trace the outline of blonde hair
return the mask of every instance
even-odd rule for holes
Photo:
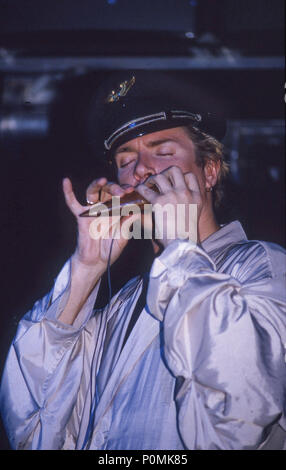
[[[223,144],[221,143],[213,137],[191,126],[186,126],[185,128],[195,146],[196,162],[199,167],[204,168],[208,161],[212,160],[220,165],[216,184],[213,188],[213,199],[214,207],[218,208],[220,205],[224,195],[223,184],[229,172],[229,164],[225,160],[225,150]]]

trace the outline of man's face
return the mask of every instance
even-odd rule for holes
[[[178,166],[184,173],[193,172],[197,178],[201,189],[204,188],[204,174],[203,169],[196,164],[195,150],[194,145],[187,132],[182,126],[170,129],[164,130],[145,135],[126,142],[117,148],[115,154],[115,159],[118,171],[118,180],[120,185],[129,184],[127,185],[136,186],[144,181],[151,175],[160,173],[164,170],[172,166]]]

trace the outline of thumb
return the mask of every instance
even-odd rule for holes
[[[62,186],[66,204],[74,215],[77,217],[82,210],[82,205],[78,202],[74,193],[71,180],[68,178],[64,178],[62,182]]]

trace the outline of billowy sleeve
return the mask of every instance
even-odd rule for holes
[[[69,293],[71,264],[69,259],[64,266],[56,280],[52,291],[42,299],[36,302],[32,309],[20,321],[17,332],[9,351],[1,382],[0,403],[2,417],[11,446],[15,449],[60,449],[66,438],[66,428],[77,399],[79,388],[86,368],[85,361],[89,360],[84,352],[89,334],[84,334],[84,329],[91,316],[99,285],[99,282],[85,303],[73,325],[67,325],[57,320],[65,306]]]
[[[286,377],[285,371],[286,322],[285,279],[285,252],[277,246],[272,248],[274,255],[273,260],[262,243],[250,243],[240,247],[230,255],[228,273],[218,272],[212,260],[203,249],[189,242],[176,240],[172,242],[154,262],[151,270],[147,301],[149,311],[162,322],[165,359],[171,371],[177,378],[175,397],[177,403],[179,431],[186,447],[190,449],[258,449],[265,441],[272,427],[280,421],[286,430],[284,413]]]

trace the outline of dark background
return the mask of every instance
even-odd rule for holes
[[[226,186],[226,197],[218,216],[221,224],[239,218],[250,238],[268,240],[285,246],[284,131],[284,1],[276,0],[164,0],[110,0],[106,1],[42,0],[0,0],[0,147],[1,169],[1,267],[0,365],[2,370],[9,345],[15,333],[18,321],[36,300],[47,293],[62,265],[74,250],[76,239],[76,225],[63,200],[61,181],[64,176],[71,176],[78,197],[83,201],[86,186],[96,177],[109,174],[110,169],[102,163],[101,146],[93,140],[88,128],[88,111],[91,98],[98,85],[114,69],[133,69],[168,70],[190,81],[194,79],[211,88],[229,114],[228,130],[225,143],[232,173]],[[112,269],[112,284],[114,292],[130,276],[145,268],[146,256],[142,261],[143,242],[131,243],[122,258]],[[9,449],[5,433],[1,430],[1,449]],[[98,302],[104,304],[106,297],[105,281]]]

